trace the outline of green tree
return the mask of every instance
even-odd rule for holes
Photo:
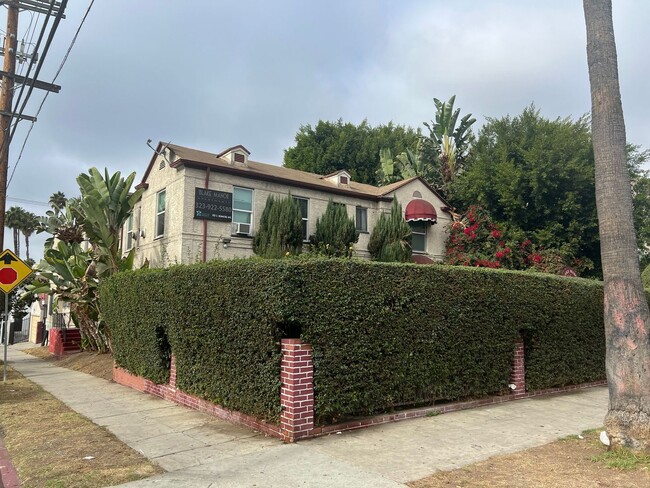
[[[30,260],[29,247],[29,239],[37,229],[39,225],[39,218],[34,213],[30,212],[25,212],[22,220],[22,224],[20,229],[24,236],[25,240],[25,246],[26,260]]]
[[[451,186],[456,176],[462,173],[469,155],[469,149],[474,137],[470,127],[477,121],[471,114],[464,115],[459,122],[460,108],[454,110],[455,94],[447,102],[443,102],[438,99],[434,98],[434,102],[436,109],[435,119],[428,123],[423,123],[429,132],[428,136],[423,137],[422,141],[421,156],[425,163],[436,170],[430,182],[440,190],[445,196],[449,197]]]
[[[350,257],[352,254],[352,245],[358,241],[359,235],[355,227],[354,219],[349,217],[344,204],[337,203],[330,200],[323,216],[317,219],[316,226],[316,233],[312,238],[311,243],[316,251],[330,257]]]
[[[373,260],[387,262],[410,262],[412,257],[411,238],[412,233],[409,225],[404,219],[402,207],[395,198],[388,215],[381,213],[379,218],[369,238],[368,250]]]
[[[642,274],[642,280],[643,284],[646,289],[650,289],[650,264],[645,267],[645,268]]]
[[[636,145],[628,144],[627,149],[627,161],[632,185],[633,207],[633,216],[641,267],[642,269],[650,263],[650,172],[642,169],[642,165],[650,159],[650,150],[641,150],[640,146]]]
[[[452,203],[462,209],[475,203],[488,210],[497,224],[502,224],[514,232],[528,236],[542,247],[560,249],[578,258],[586,258],[595,263],[598,274],[600,260],[598,230],[594,192],[594,159],[588,120],[584,117],[574,121],[569,118],[550,120],[541,116],[538,110],[532,104],[517,117],[489,118],[472,150],[473,156],[465,171],[458,176],[452,186]]]
[[[25,224],[26,216],[26,211],[21,207],[13,206],[7,210],[5,220],[5,225],[13,231],[14,251],[17,256],[20,256],[20,234]]]
[[[253,240],[253,251],[261,257],[270,258],[280,258],[288,254],[299,254],[302,248],[303,236],[301,210],[296,200],[290,196],[276,199],[273,195],[268,198],[262,214],[258,231]]]
[[[633,217],[633,203],[630,178],[626,166],[627,161],[625,126],[618,77],[617,57],[613,25],[611,0],[583,0],[586,28],[588,69],[591,89],[593,143],[595,158],[595,180],[604,284],[604,314],[606,349],[606,370],[609,389],[609,404],[604,426],[614,448],[623,446],[638,450],[650,451],[650,429],[648,423],[650,407],[650,311],[647,298],[642,285]]]
[[[67,203],[67,199],[63,192],[58,191],[52,194],[49,199],[49,203],[51,207],[55,210],[63,210]]]
[[[313,128],[310,124],[301,126],[295,137],[295,145],[285,150],[284,159],[284,166],[290,168],[311,172],[323,175],[344,169],[349,171],[353,180],[361,183],[378,184],[376,173],[380,166],[379,151],[383,148],[389,148],[397,155],[408,148],[415,149],[420,137],[419,131],[390,123],[373,127],[365,121],[358,125],[345,123],[340,119],[334,122],[320,120]]]

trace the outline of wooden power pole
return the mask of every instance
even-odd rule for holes
[[[19,11],[16,5],[7,5],[7,20],[3,70],[6,74],[2,76],[2,86],[0,92],[0,250],[4,249],[5,214],[6,208],[6,195],[8,171],[9,143],[12,115],[12,110],[17,43]]]
[[[18,113],[14,113],[12,108],[15,83],[30,85],[30,89],[35,88],[55,92],[61,90],[59,86],[15,74],[18,40],[18,22],[20,9],[42,14],[56,16],[58,20],[65,17],[63,13],[68,0],[0,0],[0,6],[4,5],[7,9],[7,21],[5,42],[1,52],[4,57],[3,69],[0,73],[2,80],[2,86],[0,92],[0,246],[0,252],[4,247],[5,219],[8,176],[9,148],[12,130],[11,129],[12,120],[18,121],[24,119],[35,122],[36,118]],[[22,62],[25,57],[23,52]],[[31,55],[36,56],[38,52]]]

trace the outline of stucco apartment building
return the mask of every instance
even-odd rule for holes
[[[393,200],[397,199],[405,211],[405,218],[412,227],[414,259],[417,263],[443,260],[451,215],[447,203],[419,176],[381,187],[353,182],[349,173],[341,171],[324,176],[249,160],[250,153],[244,146],[236,146],[216,154],[171,144],[159,143],[138,187],[143,188],[144,192],[123,232],[123,245],[125,250],[136,248],[136,267],[148,259],[151,266],[160,267],[178,263],[186,264],[218,258],[228,259],[253,255],[252,242],[268,197],[290,195],[298,200],[302,211],[305,240],[315,233],[317,218],[323,214],[330,199],[345,206],[350,217],[354,218],[360,236],[354,252],[361,257],[369,257],[367,247],[370,234],[382,211],[388,213]]]

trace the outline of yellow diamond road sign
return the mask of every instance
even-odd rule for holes
[[[0,290],[8,294],[16,287],[22,283],[32,272],[31,268],[11,251],[7,249],[0,254]]]

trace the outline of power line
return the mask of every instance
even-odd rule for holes
[[[60,8],[55,17],[54,21],[47,38],[45,46],[42,53],[39,57],[38,63],[31,82],[26,96],[21,106],[19,111],[16,111],[26,84],[23,84],[14,108],[14,113],[18,113],[17,117],[20,118],[32,93],[39,74],[41,70],[59,24],[63,16],[68,0],[62,0]],[[51,1],[47,16],[43,29],[44,29],[54,6],[55,1]],[[10,131],[9,142],[10,144],[17,128],[15,127]],[[30,61],[30,67],[28,67],[27,74],[29,77],[30,68],[33,64],[33,57]],[[36,50],[38,49],[38,43],[42,39],[42,35],[40,35]]]
[[[40,206],[50,207],[50,204],[46,202],[42,202],[33,200],[10,197],[7,197],[7,200],[18,203],[28,204]]]
[[[94,4],[95,0],[91,0],[89,5],[64,56],[62,61],[52,81],[52,85],[56,81],[65,64],[83,26]],[[20,150],[19,155],[13,168],[9,179],[7,183],[7,188],[8,188],[12,180],[18,165],[21,159],[27,142],[34,126],[35,122],[32,122],[26,135]],[[35,115],[37,119],[50,93],[46,92],[42,101]],[[11,135],[13,136],[15,129],[15,127]],[[35,75],[34,79],[36,79]]]
[[[49,19],[55,3],[53,0],[50,4],[46,17],[41,29],[34,51],[37,52],[44,36]],[[4,134],[3,142],[0,146],[0,154],[2,154],[5,147],[9,145],[12,137],[15,132],[17,126],[17,122],[12,129],[10,121],[9,127],[6,130],[6,134]],[[21,88],[13,110],[12,109],[13,114],[17,114],[16,118],[16,122],[20,120],[20,116],[22,112],[19,115],[16,111],[24,90],[26,83],[22,83]],[[32,67],[37,59],[33,56],[30,60],[26,74],[26,78],[28,77]],[[42,56],[39,65],[42,65],[43,58]],[[5,53],[6,57],[10,53]],[[33,80],[37,80],[35,76]]]

